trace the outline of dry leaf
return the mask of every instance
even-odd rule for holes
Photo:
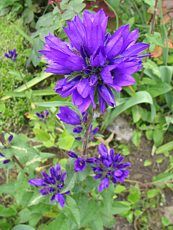
[[[162,6],[163,18],[162,23],[166,24],[167,23],[172,19],[173,19],[173,0],[163,0],[162,2]]]
[[[154,50],[151,54],[151,57],[156,58],[160,57],[162,54],[162,48],[160,46],[156,46]]]
[[[173,40],[172,42],[169,38],[168,43],[168,47],[171,49],[173,49]]]
[[[96,12],[99,11],[101,9],[103,9],[105,11],[106,15],[112,18],[116,17],[115,16],[114,12],[110,10],[108,6],[104,1],[104,0],[88,1],[87,0],[85,1],[86,7],[86,9],[94,9],[92,10]]]

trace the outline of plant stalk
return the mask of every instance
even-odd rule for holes
[[[12,159],[23,171],[25,169],[24,165],[20,162],[16,156],[13,156]],[[24,172],[27,177],[30,175],[26,172]]]

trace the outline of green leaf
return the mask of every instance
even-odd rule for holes
[[[19,223],[25,223],[29,221],[31,216],[31,211],[29,209],[25,208],[23,209],[18,213],[19,217]]]
[[[57,230],[55,229],[60,230],[70,230],[68,220],[64,215],[65,214],[60,213],[62,214],[58,215],[58,217],[45,227],[44,230]]]
[[[139,201],[141,196],[140,195],[140,191],[138,187],[134,187],[130,188],[130,195],[129,193],[127,200],[128,198],[128,201],[134,204],[138,202]]]
[[[45,96],[56,95],[56,93],[51,89],[43,89],[41,90],[31,90],[31,96]],[[27,96],[26,92],[28,91],[23,91],[25,92],[5,92],[6,97],[7,96],[14,97],[22,97],[20,98],[25,97]]]
[[[40,75],[27,82],[21,86],[14,90],[14,92],[21,92],[26,90],[29,89],[37,84],[42,81],[46,79],[51,76],[52,76],[52,74],[44,72],[43,71]],[[5,96],[0,99],[2,100],[6,100],[12,97],[10,96]]]
[[[162,224],[167,227],[168,226],[171,225],[171,223],[167,217],[164,216],[161,218]],[[171,228],[170,229],[171,230]],[[171,226],[170,226],[171,227]],[[169,229],[169,228],[168,229]]]
[[[19,224],[21,225],[16,225],[16,226],[11,229],[13,230],[36,230],[31,226],[23,224]]]
[[[0,113],[4,113],[5,112],[5,108],[6,108],[4,103],[0,103]]]
[[[6,208],[2,205],[0,205],[0,217],[9,217],[17,215],[16,214],[16,210],[15,209],[10,207],[8,208]]]
[[[172,172],[168,173],[170,172],[166,173],[162,173],[154,177],[153,178],[154,183],[155,182],[160,182],[158,183],[162,182],[166,182],[173,179],[173,173]]]
[[[153,198],[159,194],[160,192],[160,190],[158,189],[151,189],[147,191],[147,196],[149,199]]]
[[[96,213],[97,213],[99,205],[98,204],[95,200],[91,199],[93,200],[89,200],[85,197],[82,197],[82,199],[80,199],[80,203],[81,217],[81,226],[83,227],[88,226],[88,223],[93,222],[93,215],[94,217]]]
[[[14,24],[13,25],[15,30],[17,30],[17,32],[21,35],[29,42],[31,43],[29,44],[32,44],[32,40],[30,36],[28,35],[26,34],[28,33],[26,33],[18,26]]]
[[[116,195],[117,194],[120,194],[124,191],[126,190],[125,186],[117,184],[114,191]]]
[[[74,172],[72,177],[72,174],[70,178],[69,176],[66,180],[66,182],[67,186],[61,191],[64,192],[65,192],[73,189],[76,182],[77,174],[75,173]]]
[[[138,147],[140,145],[141,139],[141,135],[142,135],[141,131],[135,130],[133,133],[132,140],[133,144]]]
[[[161,81],[157,81],[157,84],[153,85],[149,85],[145,86],[145,89],[148,90],[146,91],[150,93],[152,97],[157,97],[163,94],[165,94],[172,90],[172,86],[167,83]]]
[[[153,138],[155,146],[158,146],[162,144],[164,136],[163,137],[164,133],[163,128],[162,129],[159,125],[159,127],[156,127],[153,132]]]
[[[171,66],[160,66],[159,68],[161,75],[162,76],[160,76],[163,82],[165,82],[170,83],[172,79],[173,73],[173,67]]]
[[[69,205],[65,208],[68,208],[70,211],[74,219],[78,226],[79,229],[80,227],[80,211],[78,207],[76,202],[72,197],[68,196],[67,199],[67,205]]]
[[[35,193],[34,193],[28,204],[28,207],[31,206],[39,204],[41,201],[45,199],[42,195],[38,194],[38,192],[37,192]]]
[[[125,102],[117,106],[113,109],[110,112],[105,118],[105,121],[103,123],[103,127],[107,127],[110,123],[111,124],[114,119],[119,115],[124,112],[128,109],[138,104],[144,103],[148,103],[152,105],[153,103],[152,97],[151,96],[148,92],[144,91],[140,91],[136,93],[131,97],[127,99],[126,100]]]
[[[116,10],[117,8],[118,6],[119,8],[120,0],[107,0],[104,2],[106,2],[111,5],[112,8]]]
[[[173,151],[173,141],[169,142],[159,147],[156,151],[157,154],[159,154],[171,151],[172,149]]]
[[[113,204],[113,212],[111,212],[115,215],[118,215],[116,214],[120,215],[128,212],[131,208],[131,204],[129,202],[123,201],[114,201]]]
[[[60,148],[66,150],[70,150],[74,142],[75,138],[65,130],[60,136],[58,140],[58,143],[57,143],[59,147]]]
[[[71,102],[63,101],[51,101],[49,102],[35,102],[33,103],[37,106],[44,107],[48,107],[46,108],[50,107],[54,107],[67,106],[74,107]]]
[[[155,1],[156,0],[145,0],[143,1],[151,7],[154,7]]]
[[[136,106],[133,107],[132,110],[133,122],[136,123],[140,120],[141,116],[140,107],[136,105]]]
[[[146,167],[151,165],[152,163],[152,161],[148,159],[144,161],[144,166]]]

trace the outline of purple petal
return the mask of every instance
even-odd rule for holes
[[[4,157],[3,158],[6,156],[2,153],[0,153],[0,157]]]
[[[11,135],[8,137],[8,141],[10,144],[13,139],[13,135]]]
[[[7,159],[3,161],[3,164],[6,164],[10,162],[10,159]]]
[[[115,103],[114,96],[109,88],[103,85],[99,87],[99,93],[100,95],[104,100],[107,104],[113,107],[115,106]]]
[[[88,97],[89,94],[91,90],[91,86],[90,88],[88,79],[84,78],[85,79],[81,79],[77,86],[77,90],[80,95],[84,98]]]
[[[76,172],[83,171],[86,167],[86,163],[84,159],[79,157],[75,160],[74,165],[74,169]]]
[[[114,176],[117,177],[121,177],[123,174],[124,173],[120,170],[116,170],[114,173]]]
[[[70,49],[65,42],[62,41],[53,35],[49,34],[51,35],[46,36],[45,39],[45,45],[44,49],[39,52],[44,55],[44,56],[48,61],[49,67],[48,65],[47,72],[49,72],[57,74],[69,74],[74,71],[79,71],[83,69],[84,67],[84,62],[82,58],[76,54],[71,50]]]
[[[136,55],[139,53],[140,53],[149,48],[149,44],[143,43],[137,43],[133,45],[124,52],[121,54],[124,56],[129,56],[127,57],[131,56]]]
[[[103,178],[105,179],[102,179],[98,188],[98,191],[101,192],[105,189],[107,189],[108,188],[110,183],[108,178]]]
[[[107,147],[103,144],[101,143],[98,147],[98,151],[101,156],[103,157],[107,157],[108,153],[108,151]]]
[[[45,186],[46,184],[44,180],[39,178],[34,178],[36,179],[30,179],[29,182],[32,186],[36,186],[37,187],[41,186]]]
[[[73,153],[75,152],[69,151],[68,154],[71,158],[78,158],[77,154]]]
[[[54,199],[59,203],[62,208],[64,207],[65,203],[65,199],[64,195],[57,193],[59,194],[56,194]]]
[[[79,127],[75,127],[73,130],[73,133],[77,133],[78,134],[82,132],[83,128],[81,126],[77,126]]]
[[[68,107],[66,106],[62,107],[60,107],[60,111],[57,115],[57,117],[59,117],[61,121],[62,121],[67,124],[76,125],[80,125],[81,123],[81,119],[79,115],[74,111]]]

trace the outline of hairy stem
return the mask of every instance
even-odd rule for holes
[[[20,162],[16,156],[13,156],[12,159],[23,171],[25,169],[24,165]],[[26,172],[25,173],[25,174],[28,178],[29,174]]]
[[[158,0],[155,0],[154,11],[154,13],[151,20],[151,34],[155,33],[154,32],[155,26],[156,16],[157,12]]]
[[[93,110],[92,113],[89,119],[88,120],[86,127],[86,131],[83,139],[83,156],[87,154],[88,140],[89,142],[90,128],[92,123],[93,117]]]

